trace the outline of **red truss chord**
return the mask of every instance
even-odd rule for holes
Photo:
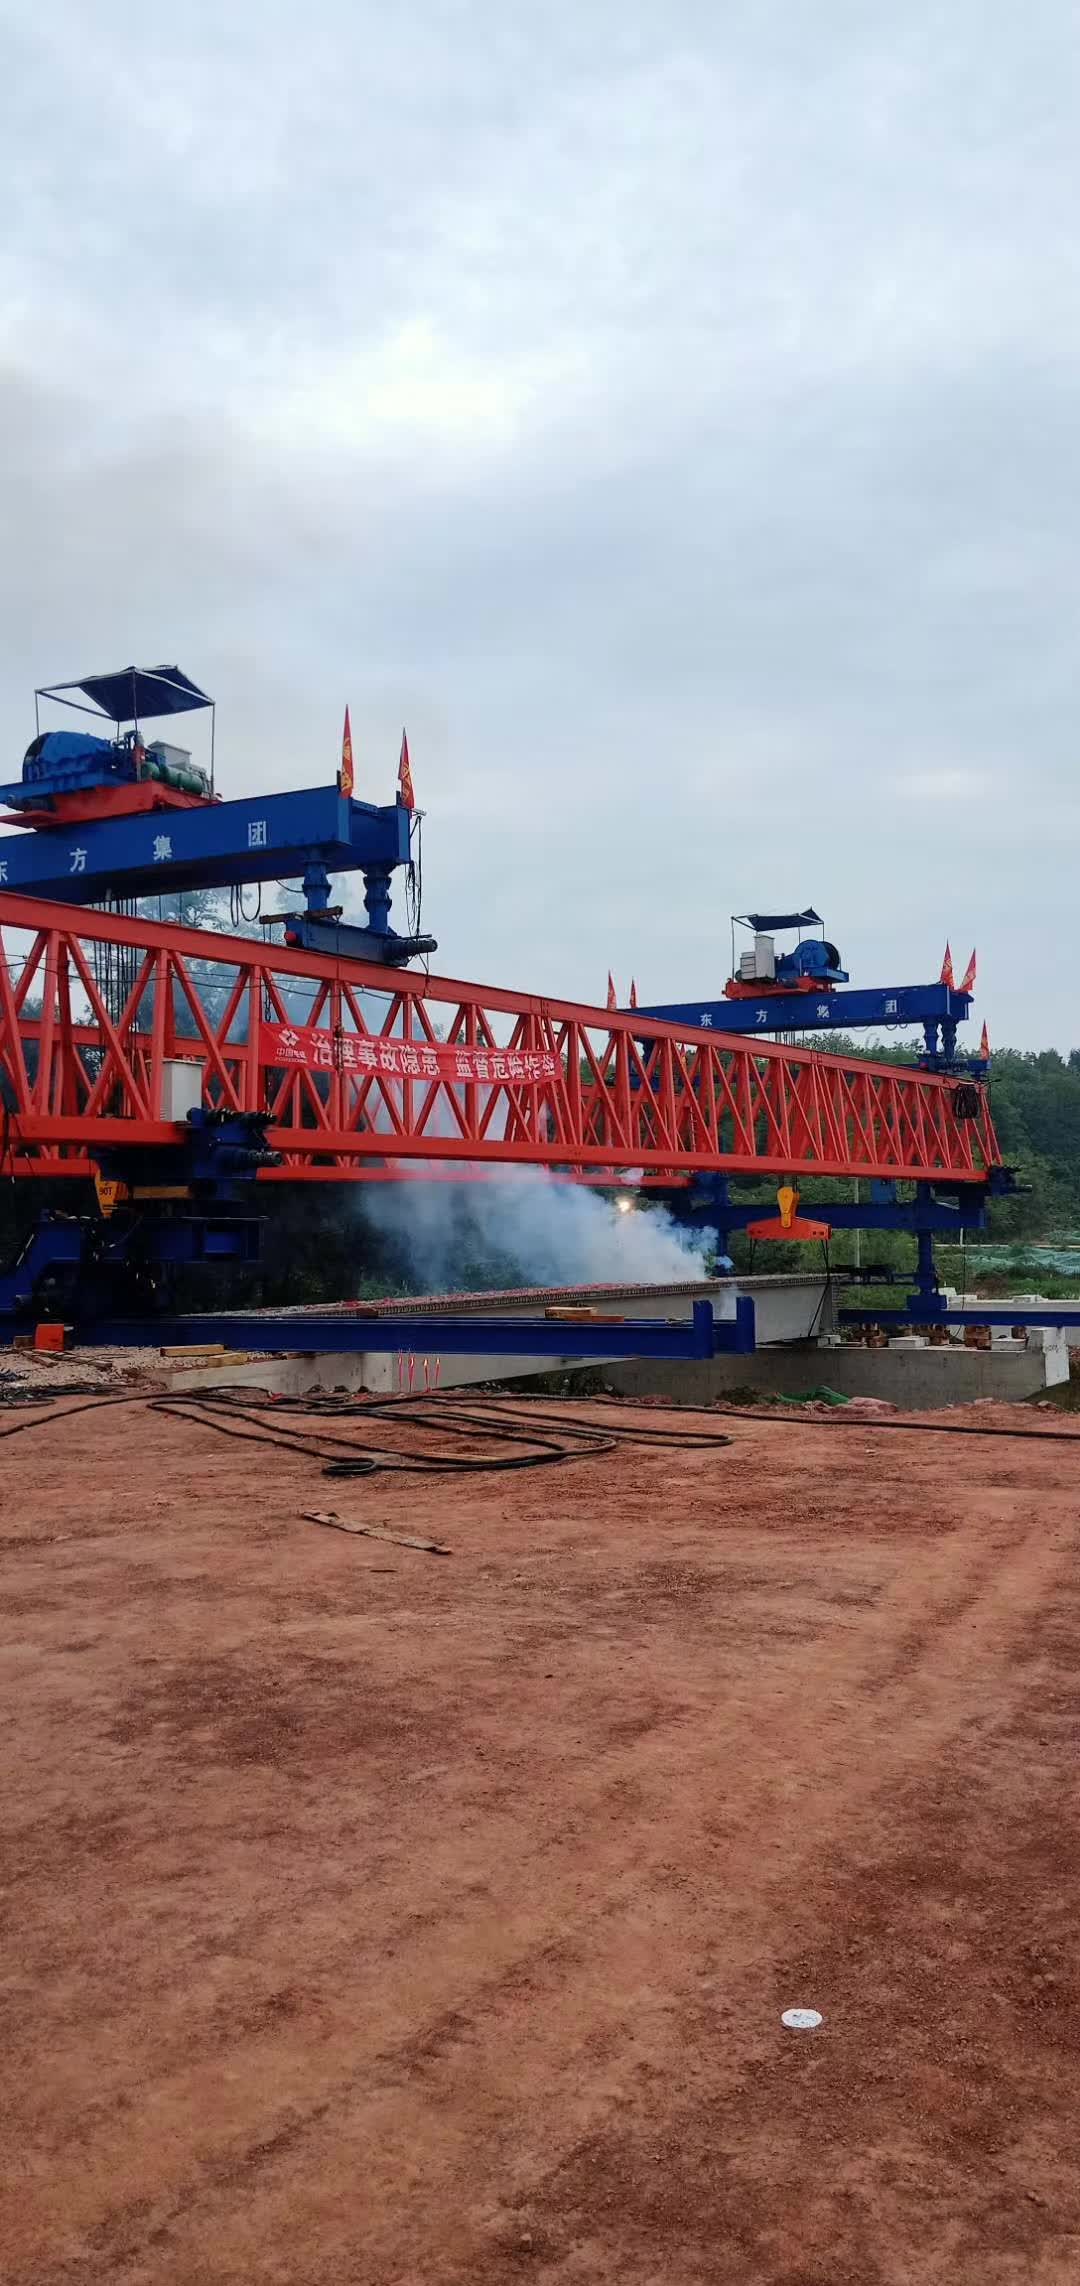
[[[300,950],[3,895],[0,899],[0,1063],[14,1107],[7,1119],[7,1164],[22,1176],[91,1173],[96,1151],[121,1142],[168,1142],[166,1067],[177,1058],[199,1064],[205,1104],[271,1114],[270,1142],[284,1162],[263,1180],[372,1180],[500,1163],[544,1166],[582,1181],[624,1180],[671,1184],[699,1172],[982,1181],[1000,1156],[983,1089],[976,1119],[957,1117],[957,1084],[942,1076],[730,1036],[527,994],[386,969]]]

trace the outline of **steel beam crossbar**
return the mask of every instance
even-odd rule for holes
[[[224,1314],[166,1318],[88,1321],[79,1325],[79,1343],[129,1346],[202,1345],[268,1353],[344,1353],[387,1352],[434,1358],[450,1355],[600,1359],[605,1360],[639,1357],[675,1361],[708,1359],[720,1353],[747,1355],[755,1349],[754,1305],[751,1297],[738,1296],[734,1318],[716,1321],[709,1301],[695,1302],[691,1318],[679,1321],[423,1316],[275,1318]]]
[[[931,1023],[951,1023],[954,1028],[968,1016],[974,996],[938,982],[916,986],[840,989],[819,993],[773,991],[756,998],[725,998],[649,1006],[638,1012],[646,1016],[734,1033],[836,1031],[872,1026],[897,1027]]]
[[[401,805],[376,806],[349,800],[332,786],[169,810],[85,820],[82,824],[5,835],[0,853],[0,884],[15,895],[83,904],[120,890],[125,897],[144,898],[202,888],[248,885],[291,877],[313,859],[334,874],[372,864],[393,868],[408,863],[410,815]]]
[[[984,1089],[971,1118],[947,1076],[702,1031],[655,1018],[375,966],[335,956],[0,894],[0,1144],[7,1172],[47,1176],[88,1174],[105,1146],[175,1143],[178,1129],[167,1119],[168,1067],[177,1059],[197,1064],[207,1107],[270,1115],[269,1145],[283,1160],[259,1180],[370,1179],[463,1165],[537,1165],[578,1181],[621,1181],[671,1187],[699,1172],[984,1183],[1000,1158]]]

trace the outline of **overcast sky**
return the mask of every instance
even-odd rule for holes
[[[7,775],[17,775],[38,682],[127,663],[175,660],[218,697],[218,783],[225,793],[326,781],[337,766],[343,705],[352,709],[359,793],[390,800],[404,719],[425,826],[425,912],[444,972],[602,1000],[608,965],[646,1001],[718,991],[728,970],[730,912],[812,899],[860,983],[909,982],[936,975],[946,934],[960,963],[979,944],[979,1005],[998,1045],[1080,1045],[1075,993],[1080,797],[1077,793],[1080,455],[1078,16],[1069,1],[669,0],[394,0],[186,0],[3,0],[0,718]]]

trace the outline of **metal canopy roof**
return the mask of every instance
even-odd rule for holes
[[[40,688],[36,696],[59,698],[70,705],[64,694],[78,689],[110,720],[119,724],[211,707],[215,702],[176,666],[165,664],[146,669],[131,667],[105,674],[92,675],[70,683]]]
[[[776,914],[749,914],[735,918],[758,932],[766,932],[815,924],[823,927],[822,918],[812,907],[799,912]]]

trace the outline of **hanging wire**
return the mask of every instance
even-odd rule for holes
[[[90,947],[90,964],[96,988],[112,1022],[116,1023],[133,993],[138,975],[141,955],[138,946],[94,940]],[[106,900],[104,910],[121,918],[134,919],[139,907],[135,898],[114,896]]]
[[[407,925],[410,934],[418,934],[422,907],[422,874],[415,859],[410,855],[405,874],[405,897]],[[416,834],[418,860],[420,855],[420,829],[417,825]]]
[[[246,908],[244,889],[242,885],[235,885],[230,888],[230,924],[234,931],[258,925],[262,917],[262,884],[256,884],[254,891],[255,902],[253,910],[249,913]]]
[[[418,811],[413,814],[413,824],[415,828],[416,852],[415,861],[411,856],[406,871],[406,911],[409,933],[418,937],[421,933],[423,898],[423,871],[422,844],[423,812]],[[425,982],[430,974],[430,959],[426,953],[419,956]]]
[[[3,1084],[0,1088],[0,1177],[7,1171],[13,1195],[17,1195],[14,1158],[16,1144],[22,1145],[17,1112],[8,1099],[8,1084],[4,1075],[0,1073]]]

